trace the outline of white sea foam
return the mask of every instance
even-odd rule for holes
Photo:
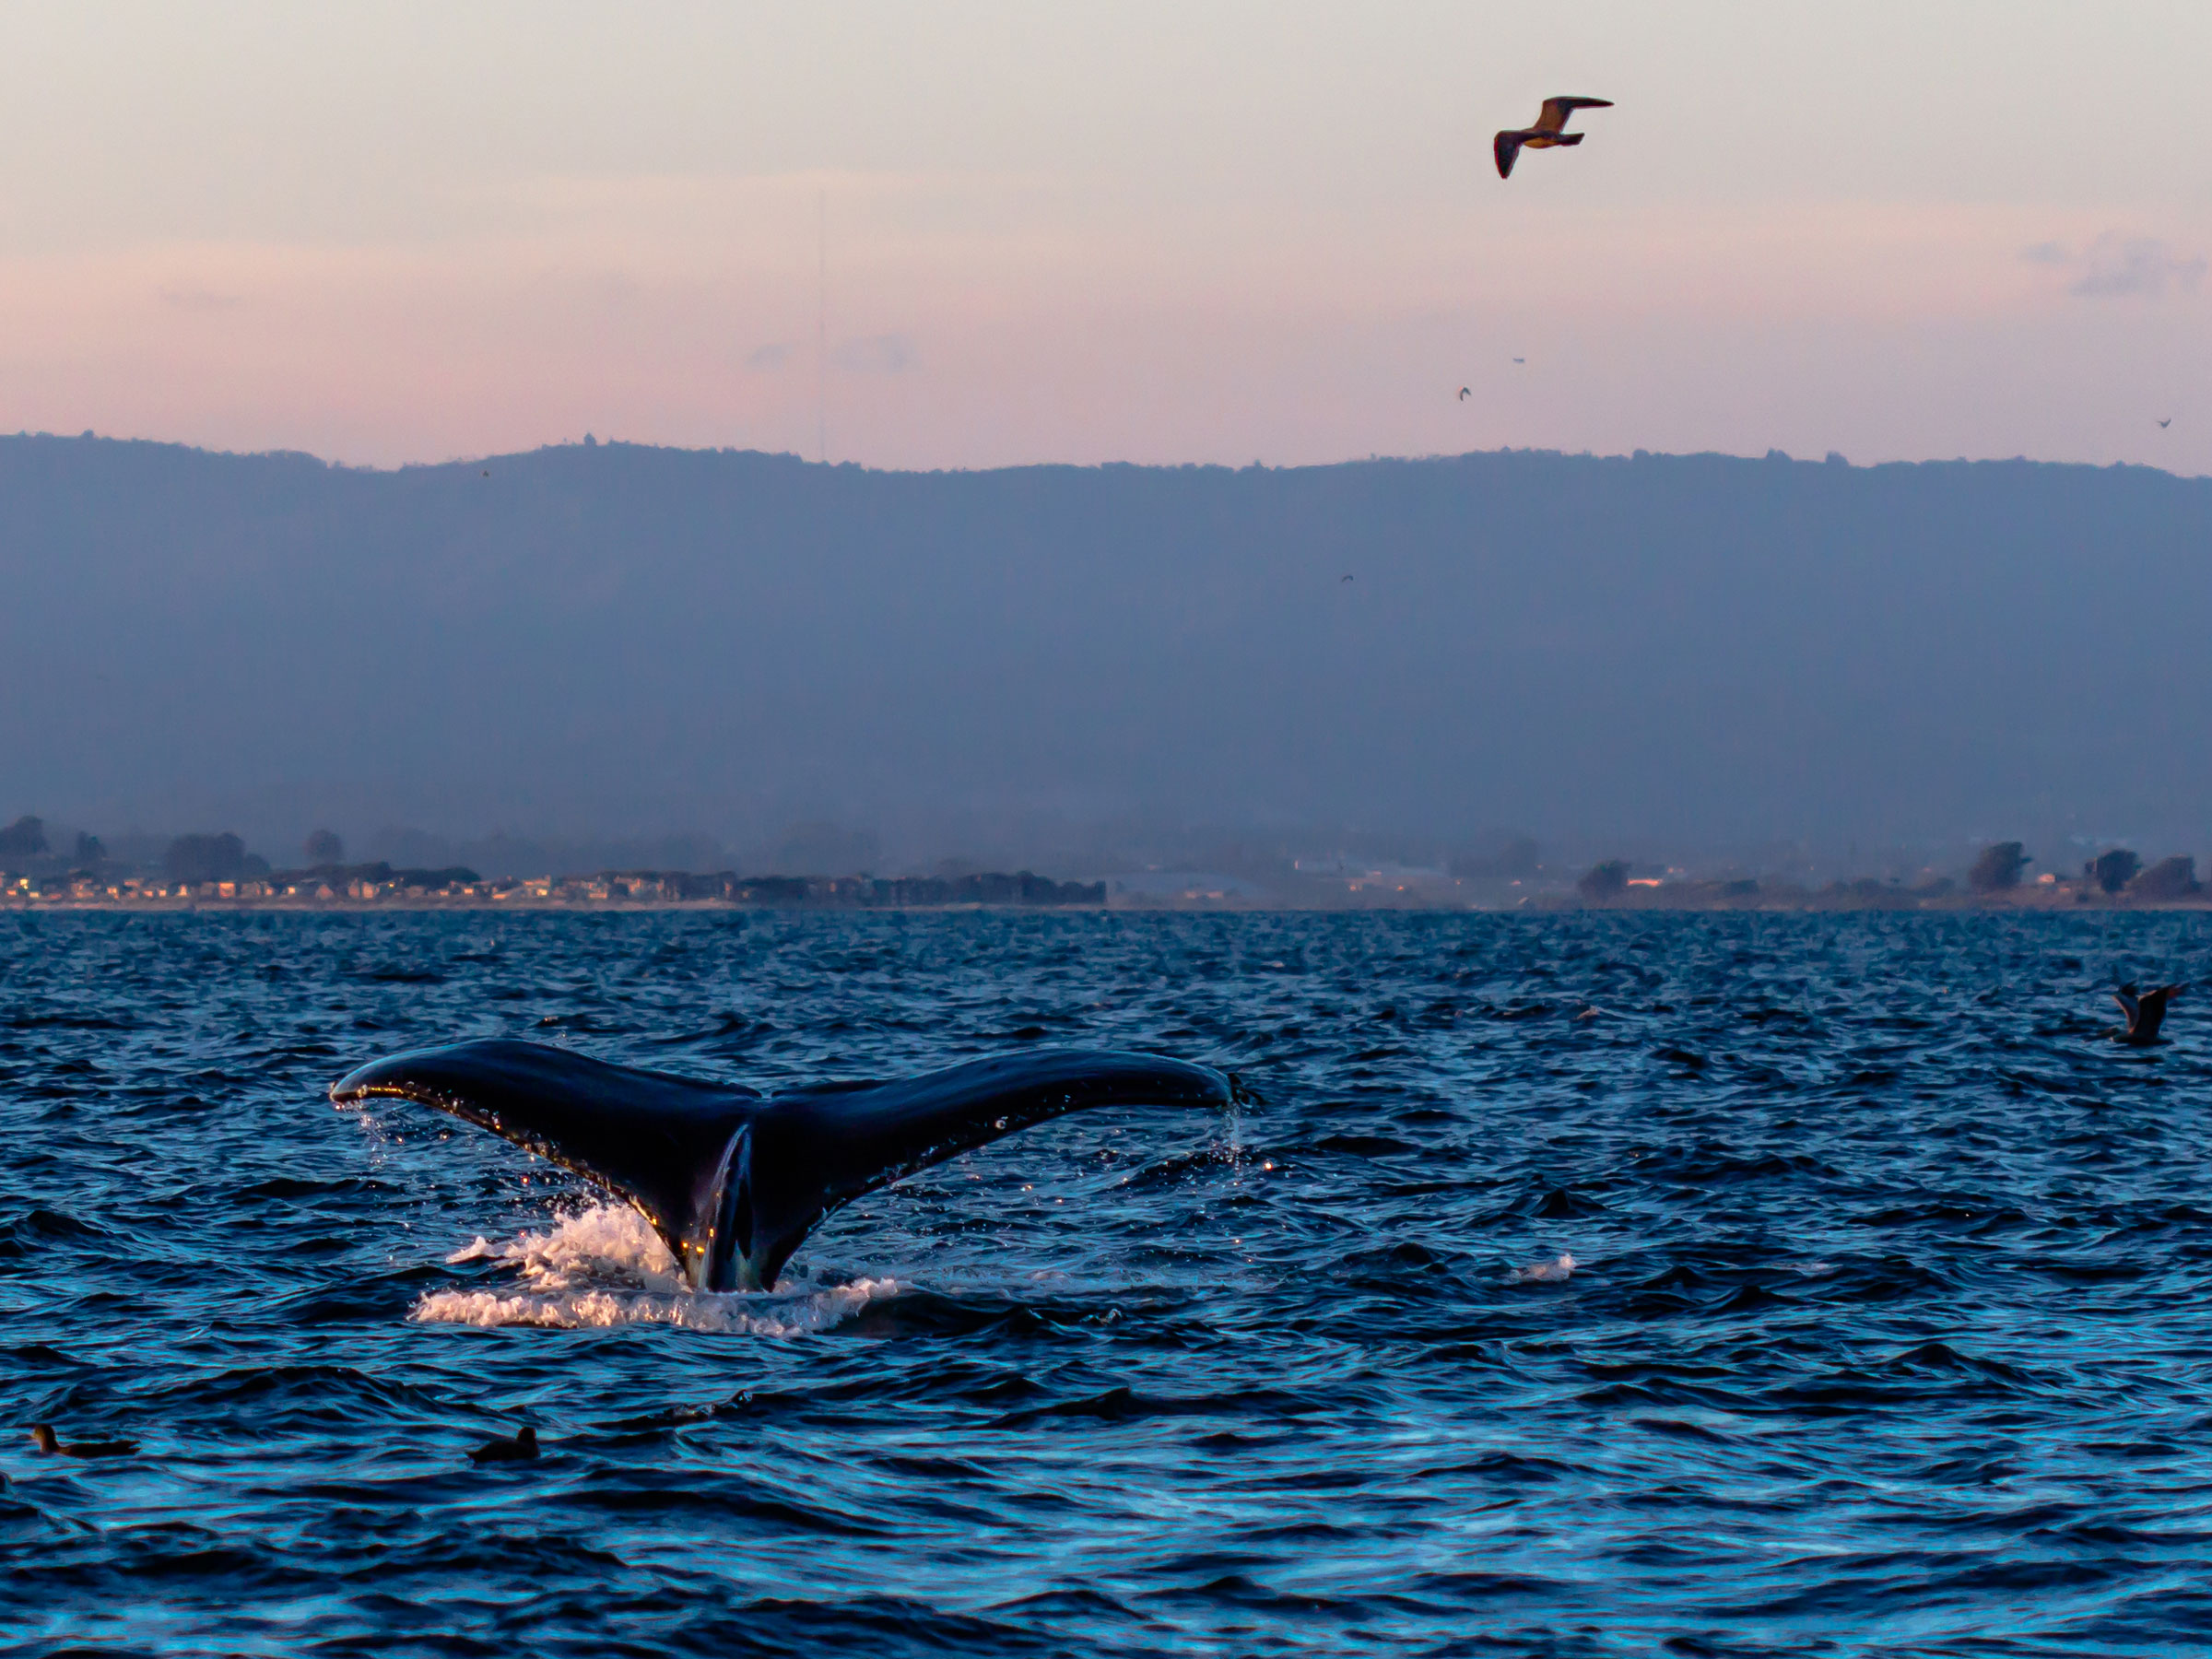
[[[782,1287],[774,1293],[701,1294],[688,1288],[667,1249],[642,1217],[626,1206],[604,1205],[567,1218],[549,1230],[495,1244],[481,1237],[446,1259],[454,1263],[488,1260],[512,1265],[521,1283],[512,1289],[439,1290],[424,1294],[412,1312],[416,1321],[489,1327],[516,1324],[575,1328],[657,1324],[695,1330],[786,1337],[824,1330],[853,1317],[871,1301],[896,1295],[901,1287],[892,1279],[867,1279],[810,1291]]]

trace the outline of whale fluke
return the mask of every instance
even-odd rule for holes
[[[970,1063],[912,1079],[824,1084],[770,1098],[749,1088],[618,1065],[547,1046],[510,1040],[487,1040],[406,1053],[357,1068],[330,1088],[341,1108],[372,1098],[399,1098],[431,1106],[479,1125],[602,1184],[635,1206],[654,1228],[697,1289],[771,1288],[782,1267],[816,1224],[839,1206],[948,1157],[1071,1111],[1124,1104],[1220,1109],[1242,1096],[1231,1079],[1203,1066],[1147,1054],[1044,1049]]]

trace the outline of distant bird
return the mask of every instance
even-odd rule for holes
[[[488,468],[482,472],[482,477],[488,478],[491,476]]]
[[[1346,574],[1340,578],[1340,582],[1351,582],[1355,578],[1350,574]]]
[[[512,1438],[497,1438],[470,1453],[471,1460],[477,1464],[534,1460],[540,1454],[535,1428],[524,1424]]]
[[[2161,429],[2170,428],[2171,418],[2158,419],[2157,425]]]
[[[1459,400],[1465,401],[1471,396],[1471,388],[1464,385],[1459,391],[1457,395]]]
[[[1526,359],[1522,357],[1516,357],[1512,359],[1514,364],[1519,365],[1524,365]]]
[[[87,1459],[125,1456],[136,1453],[138,1441],[127,1440],[96,1441],[64,1443],[58,1440],[52,1425],[41,1423],[31,1427],[31,1438],[41,1453]]]
[[[2123,1010],[2128,1022],[2124,1030],[2107,1032],[2112,1041],[2133,1046],[2148,1046],[2160,1042],[2159,1033],[2169,1001],[2185,988],[2183,984],[2168,984],[2139,993],[2133,982],[2121,986],[2112,995]]]
[[[1494,156],[1500,179],[1509,178],[1523,147],[1539,148],[1578,146],[1586,135],[1564,133],[1564,125],[1577,109],[1613,107],[1611,100],[1582,97],[1555,96],[1545,100],[1535,124],[1525,129],[1499,131],[1494,139]]]
[[[1557,1282],[1569,1279],[1578,1265],[1571,1253],[1563,1253],[1555,1261],[1539,1262],[1521,1268],[1512,1276],[1513,1282]]]

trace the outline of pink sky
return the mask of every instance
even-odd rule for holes
[[[1485,6],[401,6],[343,20],[273,6],[58,8],[24,13],[0,85],[0,429],[84,430],[388,465],[599,437],[816,453],[889,466],[982,466],[1047,459],[1292,463],[1494,447],[1842,452],[1854,460],[2016,454],[2212,471],[2211,142],[2187,78],[2212,55],[2212,7],[1903,6],[1880,0],[1841,18],[1816,5]],[[1488,136],[1555,90],[1612,96],[1580,150],[1527,155],[1510,183],[1489,171]],[[818,212],[827,227],[828,281],[818,288]]]

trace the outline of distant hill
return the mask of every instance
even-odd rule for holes
[[[35,811],[59,821],[296,835],[313,823],[585,833],[700,828],[759,838],[799,819],[847,824],[897,847],[971,823],[1355,824],[1445,838],[1510,825],[1544,840],[2028,836],[2068,822],[2189,841],[2212,816],[2212,484],[2145,470],[2011,463],[1894,465],[1511,453],[1277,470],[1117,466],[919,475],[609,443],[385,473],[137,442],[18,436],[0,445],[0,817]]]

